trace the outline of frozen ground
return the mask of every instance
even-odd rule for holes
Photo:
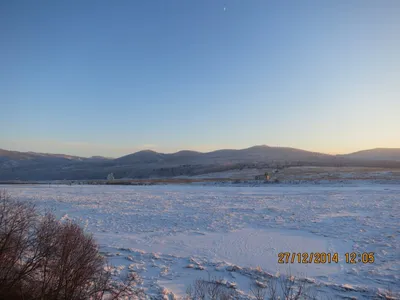
[[[333,181],[346,183],[350,183],[359,181],[375,183],[389,183],[400,184],[400,169],[369,168],[365,167],[318,167],[302,166],[300,167],[290,167],[279,170],[269,169],[250,169],[246,168],[242,170],[233,170],[214,173],[211,173],[200,175],[190,177],[193,178],[203,179],[210,178],[226,178],[248,180],[253,180],[256,175],[261,175],[267,172],[271,175],[271,179],[276,179],[283,183],[304,182],[314,183],[315,182]]]
[[[16,185],[4,186],[13,197],[35,203],[41,209],[52,209],[60,218],[70,218],[82,222],[88,231],[93,232],[101,246],[101,251],[107,253],[116,271],[135,270],[143,279],[143,284],[149,294],[156,295],[164,288],[178,296],[183,296],[188,285],[198,278],[222,278],[229,283],[235,283],[242,294],[248,295],[251,282],[288,272],[311,283],[322,293],[343,297],[370,298],[378,294],[384,295],[388,287],[395,293],[400,294],[400,207],[400,185],[359,184],[348,186],[330,185],[269,185],[265,187],[232,187],[181,185],[151,186],[80,186]],[[338,252],[340,260],[338,264],[278,264],[278,252]],[[345,252],[375,252],[375,262],[371,264],[345,264]]]

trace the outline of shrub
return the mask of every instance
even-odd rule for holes
[[[187,288],[185,300],[230,300],[239,299],[238,294],[234,288],[227,286],[229,285],[223,281],[225,280],[219,279],[208,279],[210,280],[199,279],[195,281],[192,285]]]
[[[255,280],[250,286],[250,290],[251,298],[247,296],[247,299],[264,300],[306,300],[329,299],[317,293],[315,289],[311,289],[311,286],[307,286],[305,282],[297,280],[294,276],[289,275],[285,276],[281,276],[262,281]],[[236,290],[235,285],[230,284],[222,279],[209,279],[208,280],[198,279],[191,285],[187,288],[185,300],[231,300],[242,299],[245,297]]]
[[[127,281],[116,287],[109,272],[105,268],[106,261],[99,253],[97,244],[91,235],[86,234],[81,227],[72,221],[62,222],[56,219],[54,215],[48,213],[43,216],[38,215],[33,205],[13,200],[9,197],[5,191],[0,191],[0,299],[49,299],[53,300],[64,299],[72,300],[89,299],[98,300],[107,295],[108,299],[116,299],[123,296],[134,295],[140,298],[140,291],[134,288],[135,276],[131,276]]]

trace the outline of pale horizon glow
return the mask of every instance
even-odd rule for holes
[[[167,153],[183,150],[192,150],[204,152],[220,149],[242,149],[257,145],[289,147],[331,154],[344,154],[372,148],[400,148],[400,1],[342,0],[327,2],[310,0],[298,1],[221,1],[217,0],[191,1],[122,1],[38,2],[21,0],[2,3],[0,11],[0,35],[2,39],[0,50],[0,149],[91,156],[118,157],[146,149]]]

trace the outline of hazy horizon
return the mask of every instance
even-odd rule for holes
[[[96,155],[117,157],[145,149],[168,153],[183,150],[210,151],[220,149],[241,149],[257,145],[281,146],[332,154],[344,154],[372,148],[400,148],[400,100],[400,1],[342,0],[323,2],[313,0],[297,1],[221,1],[207,0],[194,2],[179,1],[111,2],[104,1],[60,2],[5,1],[0,4],[0,35],[3,40],[0,55],[0,149],[68,154],[88,157]]]

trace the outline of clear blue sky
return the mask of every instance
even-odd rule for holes
[[[80,1],[27,1],[9,0],[0,2],[0,148],[24,151],[57,152],[87,156],[94,155],[118,156],[147,148],[167,152],[183,149],[206,151],[221,148],[243,148],[258,144],[287,146],[331,153],[341,153],[376,147],[400,147],[400,1],[374,0],[291,1],[243,0]]]

